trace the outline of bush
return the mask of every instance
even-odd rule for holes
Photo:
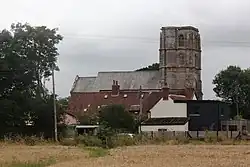
[[[31,146],[33,146],[37,144],[41,144],[49,141],[46,140],[45,141],[43,137],[31,136],[27,136],[15,135],[13,136],[5,136],[4,138],[4,142],[11,143],[23,144]]]
[[[33,146],[37,144],[39,140],[38,138],[34,136],[29,136],[31,137],[26,136],[24,139],[24,142],[26,145]]]
[[[97,136],[87,136],[81,135],[77,137],[77,143],[82,144],[85,146],[89,146],[102,147],[103,145],[102,139],[101,141]]]
[[[113,142],[114,147],[123,146],[129,146],[137,144],[136,139],[134,138],[129,137],[131,136],[125,136],[121,135],[123,136],[115,136],[111,138]]]
[[[61,145],[66,146],[77,146],[77,141],[75,139],[65,138],[66,139],[62,139],[60,142]]]

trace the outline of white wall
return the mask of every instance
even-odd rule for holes
[[[141,126],[142,133],[143,132],[153,132],[151,131],[155,132],[159,130],[157,129],[166,129],[168,131],[182,131],[180,132],[188,131],[188,123],[184,124],[186,125],[161,125],[153,126],[155,125],[149,126]]]
[[[174,103],[174,101],[170,98],[167,100],[163,100],[163,98],[150,110],[151,112],[151,118],[173,117],[187,117],[187,104],[185,103]],[[158,131],[158,129],[165,129],[168,131],[188,131],[188,122],[184,125],[158,125],[146,126],[142,126],[141,129],[143,132],[147,132]]]
[[[162,99],[150,110],[151,112],[151,118],[168,117],[187,117],[187,104],[185,103],[174,103],[174,102],[170,97],[168,100],[164,100]]]

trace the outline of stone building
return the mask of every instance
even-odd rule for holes
[[[186,87],[190,88],[194,88],[196,93],[197,99],[202,100],[202,92],[201,69],[201,52],[200,35],[198,29],[188,26],[185,27],[162,27],[160,35],[159,63],[162,86],[166,85],[172,90],[177,90],[182,89]]]
[[[162,94],[166,94],[164,90],[168,89],[167,94],[174,95],[177,99],[193,99],[193,95],[197,99],[202,99],[201,64],[201,59],[200,36],[197,28],[191,27],[164,27],[161,29],[160,40],[160,58],[159,62],[160,66],[160,70],[150,71],[117,71],[99,72],[97,76],[89,77],[79,77],[77,74],[71,90],[71,97],[69,101],[69,112],[73,114],[75,113],[98,110],[103,106],[110,104],[121,104],[127,107],[126,109],[137,113],[140,109],[140,105],[143,105],[142,110],[143,112],[147,112],[163,97]],[[119,90],[114,92],[114,88],[118,88]]]

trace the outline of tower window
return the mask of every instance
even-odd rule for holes
[[[193,65],[193,60],[191,55],[189,58],[189,64],[192,65]]]
[[[189,35],[189,40],[188,38],[189,42],[189,47],[192,47],[193,45],[193,34],[191,32]]]
[[[172,74],[172,86],[173,88],[176,84],[177,78],[175,74]]]
[[[179,59],[179,61],[180,65],[184,65],[185,62],[184,55],[180,54]]]
[[[184,37],[181,33],[181,36],[180,34],[178,38],[179,42],[179,46],[182,47],[184,46]]]

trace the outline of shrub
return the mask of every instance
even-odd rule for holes
[[[27,136],[25,137],[24,138],[24,143],[27,145],[32,146],[36,145],[39,140],[38,138],[34,136],[29,136],[31,137]]]
[[[85,148],[89,151],[89,157],[102,157],[107,155],[108,153],[109,155],[109,151],[106,149],[98,147],[87,147],[89,148]]]
[[[75,139],[65,138],[66,139],[62,139],[60,142],[61,145],[66,146],[77,146],[77,141]]]
[[[97,136],[88,136],[81,135],[77,137],[77,141],[79,144],[83,144],[85,146],[89,146],[102,147],[103,145],[102,139],[101,141]]]
[[[133,138],[129,136],[125,136],[121,135],[123,136],[116,136],[112,137],[113,142],[114,146],[114,147],[121,146],[129,146],[137,144],[136,142],[136,138]]]

